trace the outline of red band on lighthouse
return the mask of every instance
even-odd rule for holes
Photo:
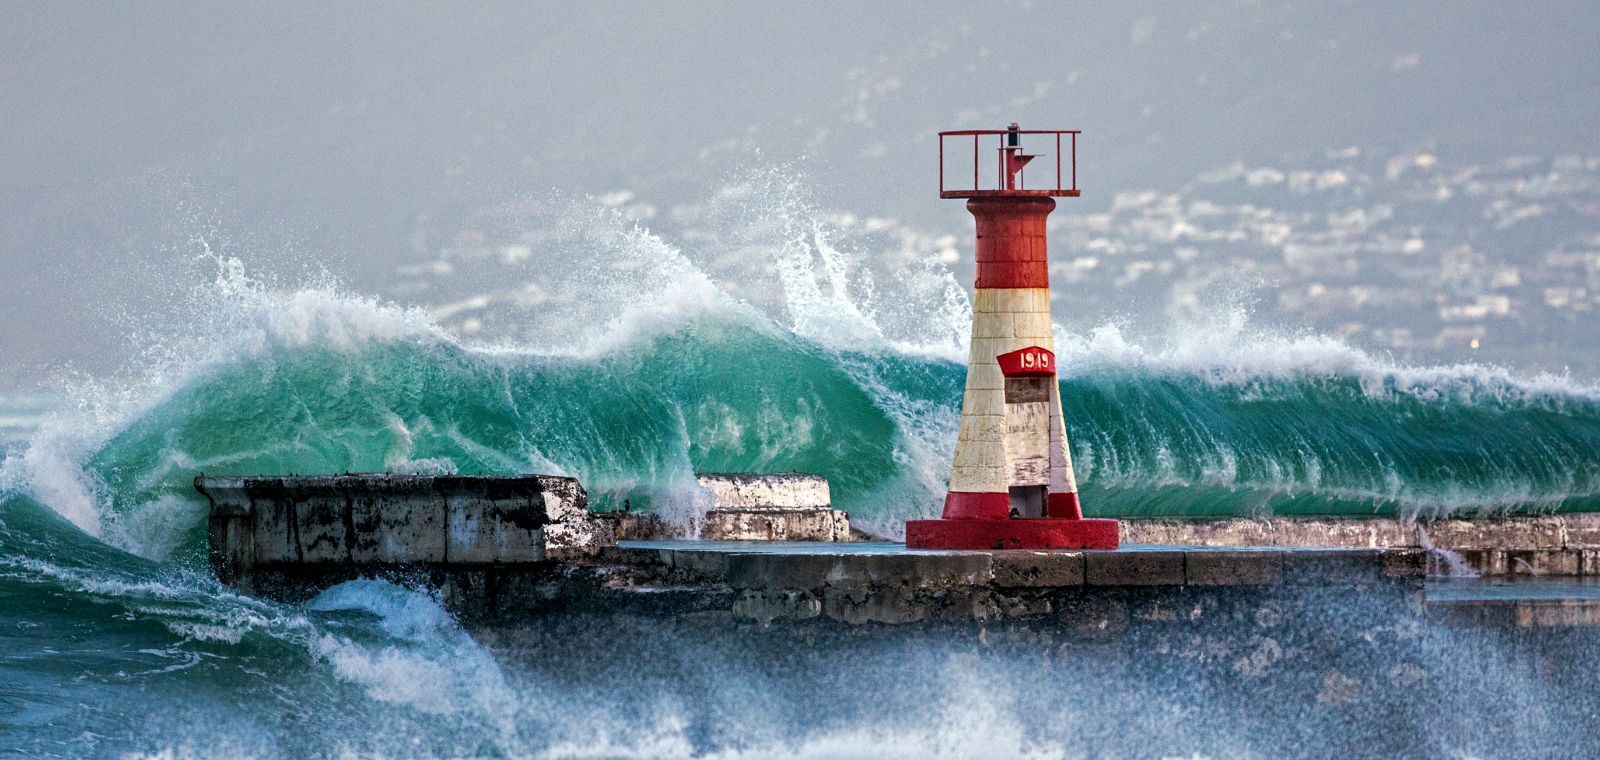
[[[1058,519],[1082,520],[1082,512],[1077,492],[1070,493],[1052,493],[1048,495],[1048,517]]]
[[[907,547],[915,549],[987,550],[1062,548],[1093,549],[1116,549],[1119,545],[1119,526],[1116,520],[1094,519],[1065,520],[1053,519],[1018,519],[1014,520],[920,520],[907,522]]]
[[[1056,202],[1050,197],[985,197],[968,199],[967,206],[976,221],[977,241],[976,250],[977,288],[1048,288],[1048,269],[1046,235],[1046,221]]]
[[[970,519],[1001,520],[1008,519],[1010,515],[1009,493],[992,493],[948,492],[942,514],[944,519]]]

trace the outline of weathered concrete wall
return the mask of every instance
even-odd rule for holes
[[[705,515],[701,531],[701,538],[712,540],[751,541],[800,541],[835,542],[852,540],[847,513],[837,510],[762,510],[712,510]]]
[[[1392,596],[1396,605],[1420,608],[1425,553],[1417,549],[1192,549],[1144,547],[1112,551],[909,552],[895,544],[858,545],[831,551],[821,546],[804,552],[750,545],[710,545],[684,541],[619,543],[618,559],[629,566],[670,568],[682,581],[729,587],[735,593],[732,610],[736,617],[764,622],[821,618],[850,623],[908,623],[929,620],[992,620],[1050,615],[1066,607],[1117,607],[1116,601],[1135,597],[1180,599],[1224,588],[1239,590],[1333,589]]]
[[[766,474],[737,473],[704,473],[697,476],[699,483],[714,494],[716,504],[704,515],[700,528],[700,537],[709,540],[740,541],[817,541],[826,542],[849,541],[852,535],[847,512],[832,509],[829,483],[824,477],[794,473]]]
[[[1141,519],[1121,521],[1123,543],[1214,546],[1401,547],[1442,550],[1454,554],[1465,567],[1484,575],[1600,575],[1600,514],[1568,514],[1541,516],[1406,521],[1386,518],[1305,518]],[[1451,558],[1434,554],[1436,573],[1448,575]]]
[[[717,509],[831,509],[830,485],[825,477],[796,473],[757,474],[753,473],[699,473],[697,478],[701,486],[713,492]]]
[[[478,477],[394,475],[345,475],[320,477],[196,478],[195,486],[213,504],[209,523],[211,561],[223,582],[249,587],[252,576],[262,569],[282,566],[372,568],[407,566],[462,566],[536,562],[586,554],[615,543],[609,523],[589,517],[586,493],[575,479],[549,476]]]
[[[1197,519],[1151,518],[1119,520],[1124,544],[1141,545],[1233,547],[1388,548],[1438,549],[1452,553],[1461,565],[1452,568],[1449,559],[1436,553],[1430,557],[1432,573],[1446,575],[1462,566],[1483,575],[1600,576],[1600,514],[1569,514],[1541,516],[1408,521],[1386,518],[1347,518],[1292,517]],[[650,540],[685,537],[680,529],[646,514],[617,517],[619,540]],[[754,525],[722,527],[703,533],[702,537],[729,540],[779,540],[764,532],[762,523],[754,521]],[[756,511],[730,510],[729,515],[710,519],[732,521]],[[792,537],[806,534],[794,531],[788,540],[820,540]],[[851,530],[851,540],[861,541],[865,537]]]

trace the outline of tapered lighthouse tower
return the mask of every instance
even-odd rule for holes
[[[1082,517],[1062,410],[1050,315],[1046,223],[1057,197],[1078,197],[1075,162],[1077,131],[1022,131],[1014,122],[1007,130],[940,132],[940,198],[965,198],[976,223],[976,277],[971,344],[958,440],[942,519],[908,521],[906,539],[909,548],[982,549],[1117,548],[1117,521]],[[1054,185],[1029,189],[1023,170],[1042,154],[1024,153],[1025,138],[1031,147],[1054,148]],[[946,142],[955,143],[958,167],[971,140],[971,185],[966,186],[964,170],[953,189],[946,182]],[[993,185],[981,180],[990,161],[993,165]],[[1050,170],[1035,166],[1035,176]]]

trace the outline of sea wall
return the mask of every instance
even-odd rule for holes
[[[1600,513],[1567,514],[1464,519],[1427,519],[1407,521],[1397,519],[1340,517],[1310,518],[1142,519],[1121,521],[1123,543],[1228,547],[1252,546],[1344,548],[1381,547],[1430,549],[1431,574],[1447,575],[1467,570],[1483,575],[1600,576]]]
[[[210,500],[210,560],[222,582],[252,590],[264,576],[315,578],[324,574],[355,575],[395,570],[529,564],[582,556],[615,543],[610,523],[590,516],[586,492],[575,479],[551,476],[471,477],[370,474],[308,477],[198,477],[194,486]]]
[[[1425,568],[1424,552],[1416,549],[1331,549],[1131,547],[1115,551],[907,551],[901,544],[871,543],[798,550],[781,546],[721,545],[682,541],[624,542],[616,550],[621,564],[657,571],[650,583],[698,584],[727,589],[732,596],[728,609],[736,618],[758,622],[824,620],[850,624],[990,621],[1060,617],[1065,609],[1081,625],[1124,625],[1129,615],[1151,606],[1181,607],[1212,603],[1201,600],[1287,598],[1343,593],[1384,596],[1398,608],[1419,609]]]
[[[1468,572],[1486,576],[1600,577],[1600,513],[1574,513],[1536,516],[1404,520],[1374,517],[1156,518],[1120,519],[1121,540],[1126,545],[1227,547],[1378,548],[1418,549],[1428,551],[1429,574],[1445,576]],[[649,540],[684,537],[681,529],[647,515],[618,516],[616,534],[620,540]],[[852,530],[852,539],[861,541],[865,536]],[[756,539],[731,532],[744,540]]]

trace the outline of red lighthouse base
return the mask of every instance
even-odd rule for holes
[[[1119,545],[1119,522],[1111,519],[1018,518],[1014,519],[939,519],[907,521],[906,526],[906,546],[913,549],[986,550],[1027,549],[1116,549]]]

